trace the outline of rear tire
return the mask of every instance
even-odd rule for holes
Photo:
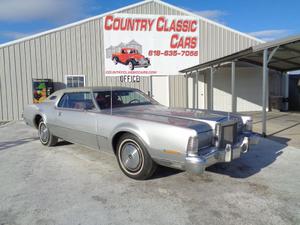
[[[117,65],[119,61],[117,57],[114,57],[113,60],[114,64]]]
[[[119,165],[124,174],[131,178],[138,180],[144,180],[150,178],[153,174],[157,168],[157,164],[153,161],[142,142],[135,136],[131,134],[124,134],[119,140],[117,145],[116,154]]]
[[[48,147],[56,145],[58,141],[58,137],[52,135],[46,123],[42,120],[40,120],[38,128],[38,132],[40,141],[43,145],[48,146]]]

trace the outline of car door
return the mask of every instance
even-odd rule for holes
[[[55,133],[57,136],[73,143],[76,143],[88,146],[94,148],[98,148],[97,139],[97,110],[93,102],[92,98],[92,94],[89,92],[75,92],[73,93],[65,93],[62,97],[58,103],[56,107],[56,119],[55,123],[57,128]]]

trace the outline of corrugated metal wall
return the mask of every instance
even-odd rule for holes
[[[150,89],[150,78],[141,78],[141,83],[122,83],[116,78],[108,78],[104,76],[104,59],[103,44],[102,19],[96,19],[74,27],[69,28],[22,42],[11,45],[0,49],[0,74],[1,78],[0,82],[0,120],[13,120],[20,119],[25,105],[32,103],[32,78],[49,78],[54,80],[55,89],[59,89],[64,87],[65,75],[86,75],[86,86],[107,86],[112,84],[114,86],[126,86],[135,87],[140,89],[147,93]]]
[[[86,75],[86,85],[93,86],[105,86],[110,84],[120,86],[129,86],[138,88],[146,92],[150,90],[150,82],[149,78],[142,78],[140,83],[121,83],[118,79],[112,78],[106,78],[104,75],[104,58],[103,43],[102,20],[98,18],[78,25],[60,30],[7,46],[0,48],[0,120],[9,120],[20,119],[24,106],[32,102],[32,78],[49,78],[55,81],[55,88],[60,88],[64,86],[65,75],[77,75],[81,74]],[[257,44],[256,41],[205,21],[200,21],[200,62],[202,62],[226,55],[253,45]],[[184,15],[184,13],[168,6],[155,2],[146,2],[146,3],[127,10],[119,11],[121,13],[150,14]],[[185,98],[186,88],[183,76],[170,77],[170,105],[178,107],[185,106],[186,96]]]
[[[200,42],[199,50],[200,54],[200,64],[217,58],[222,57],[247,48],[261,43],[240,34],[208,22],[206,21],[199,20],[200,28],[200,32],[199,36]],[[177,80],[182,80],[182,78],[176,75],[175,79],[170,79],[170,106],[182,107],[186,107],[186,92],[182,93],[180,92],[177,94],[176,90],[181,89],[185,89],[185,82],[181,82],[182,87],[178,87]],[[183,103],[177,106],[176,102],[180,102]],[[176,98],[182,98],[179,100]]]

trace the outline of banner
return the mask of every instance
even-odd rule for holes
[[[196,17],[184,16],[146,15],[121,14],[115,14],[104,17],[103,22],[104,38],[105,72],[106,76],[137,75],[141,76],[160,75],[179,75],[179,70],[199,64],[199,23]]]

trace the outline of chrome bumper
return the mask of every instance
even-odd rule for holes
[[[239,139],[241,140],[233,146],[228,144],[225,148],[226,149],[221,149],[214,147],[212,147],[208,153],[201,155],[201,153],[197,156],[188,156],[186,157],[185,166],[185,170],[194,174],[200,174],[204,172],[206,167],[208,167],[214,164],[222,162],[231,162],[231,161],[240,157],[242,153],[246,153],[249,149],[250,144],[256,144],[260,141],[259,140],[257,136],[245,136]]]
[[[136,62],[135,67],[143,67],[147,66],[147,67],[151,65],[151,63],[147,61],[141,62],[142,61],[137,61],[137,64]]]

